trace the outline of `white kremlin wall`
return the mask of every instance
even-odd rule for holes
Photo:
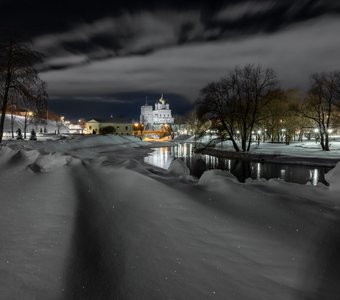
[[[33,120],[29,120],[26,132],[27,132],[29,136],[33,128],[37,133],[41,132],[51,134],[58,133],[58,126],[59,128],[59,133],[69,133],[69,128],[64,124],[60,122],[57,123],[56,121],[48,120],[49,121],[44,120],[45,124],[40,123]],[[24,127],[25,119],[23,116],[14,116],[14,124],[13,129],[15,133],[19,127],[20,128],[23,134],[24,130]],[[9,137],[11,137],[11,117],[10,115],[6,115],[4,127],[4,138]]]

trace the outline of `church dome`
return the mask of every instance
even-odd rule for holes
[[[163,96],[163,95],[162,93],[160,100],[159,98],[159,103],[163,104],[164,106],[166,104],[166,100]]]

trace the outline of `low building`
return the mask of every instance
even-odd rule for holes
[[[85,126],[85,130],[84,130],[86,134],[100,134],[102,129],[106,127],[113,127],[116,135],[132,135],[132,122],[127,120],[117,119],[111,118],[105,119],[99,118],[95,118],[86,122]]]
[[[68,122],[64,124],[69,128],[69,133],[72,134],[82,134],[84,133],[84,129],[81,124],[72,124],[67,121]]]

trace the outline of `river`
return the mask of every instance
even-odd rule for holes
[[[331,168],[286,164],[263,163],[251,162],[242,160],[221,158],[208,155],[193,153],[193,143],[184,143],[171,147],[167,147],[153,148],[154,151],[148,156],[143,159],[146,163],[166,169],[170,166],[172,160],[178,158],[183,159],[190,170],[192,176],[198,178],[202,175],[204,171],[211,169],[221,169],[231,172],[240,182],[244,182],[247,178],[258,179],[264,178],[265,179],[278,178],[285,181],[294,183],[305,184],[309,183],[316,186],[319,182],[326,184],[325,175]]]

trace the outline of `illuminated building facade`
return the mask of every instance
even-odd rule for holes
[[[155,109],[150,105],[146,104],[142,106],[141,107],[140,123],[143,124],[145,129],[157,129],[155,128],[162,126],[160,125],[166,124],[170,125],[174,124],[174,119],[172,116],[170,107],[166,100],[162,95],[160,99],[155,104]]]

